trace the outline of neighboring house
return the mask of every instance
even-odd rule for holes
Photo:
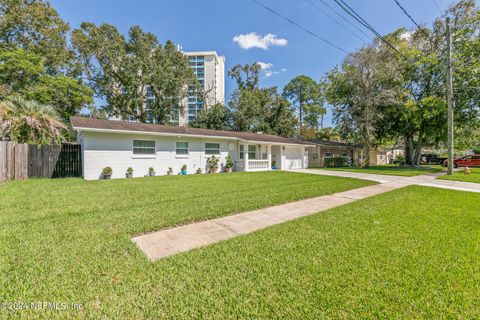
[[[208,171],[207,159],[213,155],[220,158],[220,170],[224,168],[226,156],[230,155],[234,162],[234,171],[258,171],[271,170],[273,162],[279,170],[308,168],[308,147],[314,147],[311,143],[295,139],[291,139],[273,135],[256,133],[213,130],[178,126],[171,126],[77,117],[71,117],[72,128],[77,132],[77,140],[82,149],[83,175],[85,179],[98,179],[101,175],[102,169],[108,166],[113,169],[113,178],[123,178],[128,167],[134,168],[134,177],[142,177],[147,175],[149,167],[153,167],[158,175],[163,175],[167,173],[169,167],[173,168],[174,173],[178,173],[182,165],[186,164],[188,168],[188,173],[195,173],[199,168],[204,172]]]
[[[351,164],[355,165],[362,161],[366,159],[364,152],[361,145],[350,144],[348,143],[338,142],[323,140],[307,140],[307,142],[315,145],[309,148],[308,162],[310,167],[324,167],[324,158],[339,157],[347,157],[350,161]]]
[[[397,147],[393,147],[379,148],[371,152],[371,159],[370,164],[373,165],[378,165],[393,164],[395,159],[400,155],[404,156],[405,152],[404,151],[404,147],[402,146],[395,146]]]

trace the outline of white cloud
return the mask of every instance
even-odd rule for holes
[[[271,63],[267,63],[259,61],[258,60],[257,64],[260,65],[262,71],[264,71],[266,78],[270,77],[270,76],[275,73],[271,70],[273,66],[273,64]]]
[[[243,49],[247,50],[253,48],[260,48],[264,50],[268,50],[270,46],[283,46],[287,45],[288,41],[282,38],[278,38],[277,35],[270,33],[264,36],[260,35],[255,32],[249,32],[251,33],[237,35],[232,40],[237,43]]]
[[[278,71],[277,70],[273,70],[273,64],[260,61],[257,62],[257,64],[260,65],[261,70],[264,72],[266,78],[268,78],[272,76],[272,75],[276,75],[286,71],[288,69],[283,68]]]
[[[256,63],[259,64],[262,70],[264,70],[269,69],[273,67],[273,64],[271,63],[267,63],[259,61]]]

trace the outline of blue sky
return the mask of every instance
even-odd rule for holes
[[[280,91],[291,78],[301,74],[306,74],[318,80],[344,58],[344,53],[324,43],[264,9],[253,1],[211,0],[194,1],[190,0],[138,0],[134,1],[118,0],[84,0],[80,1],[52,0],[52,4],[64,19],[75,29],[83,21],[98,23],[108,22],[115,25],[125,34],[132,25],[139,25],[146,31],[154,33],[162,44],[168,39],[182,46],[185,51],[206,51],[214,50],[226,57],[226,70],[238,63],[242,64],[260,61],[269,67],[262,73],[261,86],[278,86]],[[261,2],[349,52],[363,46],[361,41],[315,8],[309,1],[326,11],[358,34],[357,30],[347,24],[322,4],[321,0],[258,0]],[[358,13],[381,33],[384,34],[403,26],[412,28],[413,24],[396,5],[394,0],[346,0]],[[435,3],[444,11],[450,0],[398,0],[419,23],[430,24],[440,13]],[[236,87],[233,81],[226,79],[226,99]],[[339,12],[343,14],[333,0],[323,0]],[[235,42],[234,37],[244,35]],[[331,122],[328,114],[326,123]]]

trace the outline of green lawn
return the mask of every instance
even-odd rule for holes
[[[229,271],[236,263],[231,264],[220,257],[206,260],[196,257],[202,251],[152,263],[138,250],[131,240],[133,235],[168,227],[316,196],[323,195],[374,184],[370,181],[284,172],[264,172],[260,173],[240,173],[213,175],[198,175],[97,181],[86,181],[78,179],[16,181],[0,186],[0,247],[2,251],[0,258],[0,302],[28,302],[35,301],[80,303],[85,307],[79,311],[20,311],[17,315],[65,317],[156,318],[177,316],[200,317],[210,315],[223,303],[240,292],[228,285],[217,287],[217,272]],[[254,286],[245,290],[244,300],[238,303],[254,302],[257,297],[248,295],[258,289]],[[247,268],[239,271],[232,283],[243,276],[256,271]],[[234,304],[225,304],[223,314],[238,310]],[[210,301],[208,297],[216,297],[222,291],[227,300]],[[0,317],[11,315],[2,307]]]
[[[443,168],[439,166],[425,167],[418,168],[404,167],[399,166],[395,165],[381,165],[379,166],[371,166],[367,168],[353,167],[329,168],[315,168],[318,169],[340,171],[353,172],[375,174],[391,175],[398,176],[415,176],[423,174],[439,172],[443,170]]]
[[[85,182],[71,181],[39,181],[7,185],[0,191],[2,199],[7,199],[6,221],[2,221],[2,301],[63,301],[84,303],[83,311],[51,312],[54,316],[129,318],[268,318],[316,319],[399,318],[457,318],[474,319],[480,317],[479,297],[480,287],[480,194],[413,186],[381,195],[210,246],[151,263],[131,244],[128,233],[139,229],[149,229],[153,224],[164,225],[161,213],[157,213],[158,222],[151,222],[152,214],[131,215],[130,210],[137,202],[123,208],[124,214],[108,209],[117,206],[111,201],[102,205],[88,191],[78,197],[92,200],[92,206],[106,209],[103,213],[69,211],[70,188],[99,190],[96,185],[103,184],[112,192],[118,192],[132,181]],[[55,209],[48,202],[33,204],[47,195],[55,195],[63,209],[54,215],[44,213]],[[217,178],[269,182],[270,176],[252,174]],[[185,186],[174,178],[154,178],[146,182],[151,188],[166,181]],[[303,179],[307,190],[310,178],[299,175],[293,179]],[[143,222],[131,228],[132,216]],[[169,207],[159,203],[163,213]],[[33,315],[45,315],[45,311],[36,311]],[[201,177],[186,177],[194,182]],[[123,197],[130,198],[132,193],[126,192]],[[24,202],[17,199],[30,195]],[[330,180],[340,185],[343,180]],[[137,181],[133,181],[137,188],[142,185]],[[27,214],[34,209],[38,214]],[[204,177],[212,183],[214,178]],[[264,194],[261,188],[256,194]]]
[[[462,167],[461,171],[455,172],[453,176],[451,176],[445,175],[438,178],[438,179],[451,180],[457,181],[466,182],[480,183],[480,168],[471,168],[471,174],[469,175],[465,175]]]

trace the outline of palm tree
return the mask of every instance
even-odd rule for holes
[[[11,102],[7,100],[1,100],[0,103],[0,141],[4,141],[9,140],[8,138],[13,119],[13,108],[14,108]]]
[[[2,138],[6,137],[10,140],[20,143],[44,144],[57,143],[62,143],[65,139],[62,131],[67,128],[60,120],[52,106],[44,105],[32,100],[26,100],[17,96],[12,96],[0,102],[0,118],[5,118],[5,128],[0,133],[3,133]],[[0,119],[3,127],[3,119]]]

